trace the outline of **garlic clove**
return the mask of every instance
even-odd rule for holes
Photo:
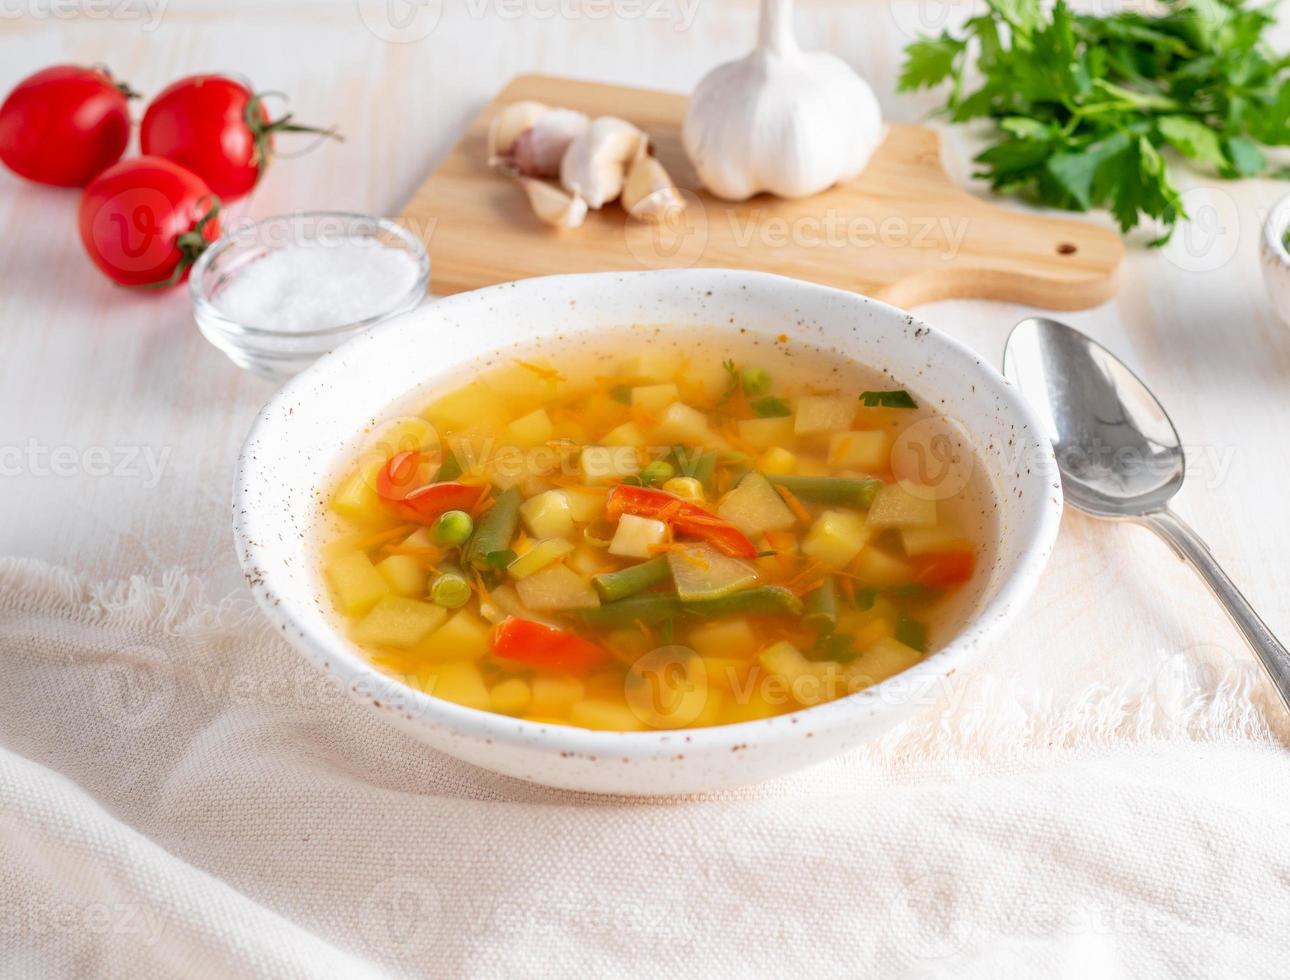
[[[648,147],[648,137],[632,124],[616,117],[600,117],[592,121],[588,129],[572,141],[564,155],[560,170],[561,183],[568,192],[585,200],[589,207],[597,209],[618,197],[623,188],[627,167],[645,154]]]
[[[656,224],[684,210],[686,203],[670,176],[656,158],[646,155],[632,163],[627,173],[621,196],[621,203],[631,218]]]
[[[579,227],[584,221],[587,211],[587,204],[582,198],[567,193],[555,184],[531,177],[519,177],[518,182],[526,194],[536,216],[544,222],[555,227],[571,229]]]
[[[570,144],[590,127],[590,120],[584,113],[564,108],[553,108],[540,115],[530,128],[523,132],[515,139],[509,155],[514,168],[522,175],[549,178],[559,177],[561,162]]]
[[[487,140],[488,161],[490,166],[498,166],[510,154],[516,141],[521,134],[531,129],[549,109],[544,103],[528,100],[506,104],[493,118],[490,122]]]

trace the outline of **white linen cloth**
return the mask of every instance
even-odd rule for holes
[[[1285,976],[1290,959],[1290,734],[1271,690],[1255,671],[1176,658],[1147,685],[1093,689],[1066,703],[1026,703],[1004,683],[978,677],[945,692],[883,741],[786,779],[710,797],[646,802],[551,791],[479,770],[411,741],[335,691],[318,671],[274,636],[247,597],[213,603],[184,575],[97,585],[34,561],[0,561],[0,973],[6,976],[571,976],[575,975],[750,976]]]

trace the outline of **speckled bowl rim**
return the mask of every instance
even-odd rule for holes
[[[397,327],[406,316],[426,315],[426,307],[392,319],[341,346],[285,385],[263,409],[249,431],[237,464],[233,504],[235,542],[248,586],[271,621],[289,642],[379,712],[402,710],[411,722],[490,744],[542,747],[554,754],[624,760],[655,759],[676,753],[681,746],[693,754],[706,748],[738,750],[846,729],[879,712],[899,715],[898,704],[885,702],[884,693],[895,682],[919,687],[962,668],[983,645],[1007,626],[1028,600],[1054,547],[1063,506],[1057,462],[1050,447],[1035,455],[1016,489],[1041,501],[1025,528],[1010,527],[1018,536],[1019,555],[965,627],[950,643],[914,666],[870,688],[822,704],[765,719],[706,728],[634,732],[609,732],[531,722],[433,698],[378,671],[334,628],[321,629],[297,620],[292,601],[275,591],[276,575],[314,574],[311,570],[292,568],[275,558],[255,504],[256,480],[266,468],[255,460],[257,448],[280,426],[278,407],[296,402],[344,361],[344,354]],[[902,322],[925,342],[932,343],[995,397],[1013,425],[1037,434],[1045,430],[1017,389],[973,350],[905,311],[862,295],[772,274],[720,268],[658,271],[590,273],[540,277],[495,285],[433,301],[436,313],[487,305],[490,296],[519,289],[566,285],[571,295],[626,279],[650,278],[664,297],[706,286],[776,288],[868,305],[877,313]],[[1007,521],[1014,493],[999,494],[1000,521]]]

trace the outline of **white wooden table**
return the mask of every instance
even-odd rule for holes
[[[104,63],[146,94],[191,71],[241,72],[259,88],[288,92],[300,120],[339,125],[348,140],[278,160],[252,197],[231,208],[234,220],[312,207],[395,214],[487,99],[516,72],[537,71],[679,90],[688,90],[710,65],[742,53],[755,35],[751,0],[496,0],[411,7],[402,0],[349,0],[326,5],[290,0],[84,0],[52,6],[44,0],[14,0],[0,12],[0,86],[54,62]],[[241,587],[227,520],[232,465],[244,431],[274,386],[235,368],[199,336],[183,289],[159,296],[114,289],[87,263],[75,234],[76,192],[30,186],[3,170],[0,180],[0,553],[37,557],[110,579],[180,566],[205,578],[214,597]],[[1265,180],[1223,185],[1186,175],[1197,223],[1166,253],[1131,247],[1117,299],[1100,308],[1066,317],[1123,355],[1167,403],[1191,451],[1192,471],[1179,503],[1278,633],[1290,636],[1290,512],[1284,503],[1290,482],[1290,331],[1277,322],[1263,293],[1256,260],[1259,220],[1286,186]],[[1051,566],[1024,620],[986,666],[1013,675],[1024,692],[1056,698],[1094,682],[1149,677],[1167,655],[1193,649],[1249,663],[1237,637],[1193,575],[1145,532],[1068,515]],[[803,0],[796,17],[803,46],[831,48],[867,73],[891,119],[917,119],[935,100],[893,95],[900,48],[921,25],[938,30],[942,13],[963,17],[966,7]],[[918,311],[998,364],[1009,326],[1032,310],[987,302],[945,302]],[[952,166],[966,179],[972,148],[957,132],[946,139]]]

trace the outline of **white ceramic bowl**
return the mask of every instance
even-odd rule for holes
[[[1290,195],[1286,195],[1277,201],[1265,219],[1260,244],[1260,263],[1267,293],[1278,315],[1284,324],[1290,327],[1290,252],[1286,248],[1285,237],[1290,225]]]
[[[825,759],[891,728],[946,674],[967,669],[976,652],[1004,628],[1030,594],[1054,544],[1062,505],[1055,459],[1038,423],[1013,387],[973,352],[902,311],[852,293],[761,273],[717,269],[559,276],[524,280],[442,299],[384,324],[335,350],[288,384],[265,408],[249,434],[239,460],[234,501],[235,536],[246,579],[265,611],[289,641],[373,710],[426,744],[488,769],[552,786],[590,791],[646,795],[700,792],[761,780]],[[450,378],[478,355],[525,338],[639,323],[707,326],[731,323],[768,335],[786,334],[884,367],[965,427],[998,495],[1000,533],[993,560],[978,572],[984,583],[974,616],[951,643],[910,670],[872,688],[796,713],[732,726],[639,733],[601,732],[521,721],[429,697],[375,671],[336,629],[317,566],[313,524],[323,502],[320,489],[367,424],[382,417],[393,400],[435,378]]]

